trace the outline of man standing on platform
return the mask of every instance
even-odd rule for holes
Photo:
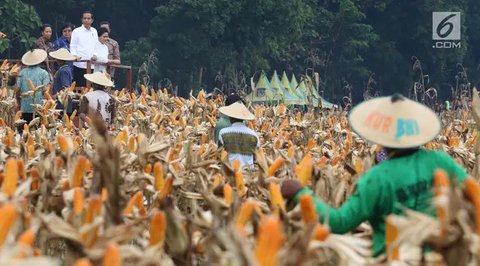
[[[93,13],[89,11],[84,11],[82,17],[82,26],[75,29],[72,33],[70,45],[70,52],[77,57],[78,60],[90,60],[94,54],[95,47],[98,37],[96,29],[91,26],[93,22]],[[86,74],[87,66],[87,62],[74,62],[74,82],[75,80],[78,87],[86,87],[86,81],[83,74]]]

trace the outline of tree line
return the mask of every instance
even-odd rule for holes
[[[68,21],[80,26],[81,11],[88,9],[94,11],[96,22],[107,19],[112,24],[112,36],[121,44],[122,62],[133,65],[138,82],[148,82],[153,86],[171,84],[178,87],[178,94],[187,95],[191,89],[207,88],[238,89],[250,84],[250,78],[264,71],[270,75],[275,70],[298,75],[318,72],[321,80],[319,89],[326,98],[339,102],[346,94],[358,101],[366,93],[383,95],[399,92],[410,95],[415,82],[423,84],[425,91],[433,87],[442,99],[450,98],[453,89],[475,83],[479,75],[478,70],[480,19],[480,1],[472,0],[359,0],[239,0],[235,1],[217,0],[107,0],[103,1],[85,0],[0,0],[0,31],[9,32],[18,37],[8,43],[0,40],[0,50],[3,56],[17,56],[22,54],[39,34],[38,26],[43,22],[55,26]],[[438,11],[461,12],[461,48],[437,49],[432,47],[432,13]]]

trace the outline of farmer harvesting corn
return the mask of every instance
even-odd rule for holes
[[[314,196],[316,211],[322,221],[327,221],[332,233],[345,233],[356,228],[364,221],[368,221],[373,228],[373,250],[374,256],[378,256],[385,251],[385,217],[390,214],[398,214],[402,212],[402,208],[408,208],[431,215],[435,215],[435,209],[431,207],[433,174],[437,168],[442,169],[458,182],[463,182],[467,176],[466,171],[444,152],[421,149],[420,147],[435,138],[441,129],[440,120],[432,110],[421,104],[408,99],[399,94],[388,97],[380,97],[362,103],[353,109],[349,117],[349,122],[352,128],[363,138],[384,147],[388,158],[367,171],[357,182],[355,191],[340,208],[333,208]],[[282,185],[282,195],[297,204],[302,195],[314,193],[308,188],[303,186],[296,180],[287,180]]]
[[[241,102],[236,102],[228,106],[221,107],[219,112],[228,117],[232,125],[219,131],[219,141],[220,145],[224,146],[226,151],[229,153],[228,157],[230,162],[237,160],[240,162],[240,166],[253,166],[254,162],[254,154],[255,150],[260,144],[259,139],[255,131],[249,128],[244,124],[243,120],[252,120],[256,118]]]
[[[66,48],[61,48],[53,52],[50,52],[49,56],[55,59],[59,67],[54,76],[52,96],[57,97],[57,109],[64,111],[65,109],[69,117],[73,111],[73,104],[71,99],[67,95],[68,99],[66,108],[64,107],[62,102],[58,98],[58,93],[63,90],[68,88],[72,85],[73,75],[72,71],[68,63],[76,60],[76,57],[69,52]]]
[[[229,117],[226,116],[222,114],[221,118],[220,119],[216,125],[215,124],[214,139],[215,143],[219,144],[219,132],[224,128],[231,126],[230,122]],[[228,106],[236,102],[243,102],[242,98],[237,94],[233,93],[229,95],[225,101],[225,106]]]
[[[82,97],[79,110],[80,116],[84,123],[86,120],[86,115],[92,115],[88,110],[95,110],[102,118],[107,124],[111,124],[115,116],[115,99],[106,92],[105,93],[105,88],[113,86],[113,82],[108,75],[102,72],[96,72],[92,74],[84,74],[85,79],[90,81],[92,84],[93,91],[88,92]]]
[[[21,95],[16,95],[21,98],[20,103],[22,114],[22,119],[28,123],[33,120],[34,114],[34,110],[32,104],[42,104],[43,86],[47,85],[50,81],[50,77],[47,71],[38,66],[47,59],[47,52],[40,49],[35,49],[27,52],[22,57],[22,64],[29,66],[20,72],[20,77],[18,81],[18,85],[20,88]]]

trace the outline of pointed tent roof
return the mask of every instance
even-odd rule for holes
[[[292,74],[292,77],[290,83],[292,87],[293,90],[295,91],[297,89],[298,83],[294,74]]]
[[[279,78],[276,70],[275,70],[271,78],[270,82],[272,86],[272,88],[276,90],[276,95],[277,93],[280,98],[281,96],[282,102],[285,98],[285,89]]]
[[[284,70],[282,77],[281,82],[285,89],[285,104],[290,105],[302,105],[302,101],[303,102],[300,96],[294,92],[294,90],[291,85],[285,72]]]
[[[306,94],[305,96],[306,89],[305,91],[305,86],[304,82],[303,85],[298,83],[296,78],[294,74],[292,74],[291,83],[292,87],[292,91],[298,96],[299,100],[299,105],[306,105],[308,104]]]
[[[290,92],[292,89],[292,87],[284,70],[282,77],[281,82],[285,89],[289,90]]]
[[[277,97],[276,92],[269,81],[264,72],[262,72],[261,76],[260,76],[258,81],[253,90],[246,98],[247,101],[254,102],[271,102],[280,100],[282,100]],[[263,89],[264,93],[259,95],[258,90],[259,89]]]

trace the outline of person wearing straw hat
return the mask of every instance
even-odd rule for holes
[[[219,142],[219,132],[224,128],[231,126],[230,119],[226,116],[222,114],[220,119],[216,124],[214,130],[214,141],[218,146]],[[236,102],[240,102],[244,103],[243,99],[237,94],[236,93],[232,93],[226,98],[225,102],[225,106],[228,106]]]
[[[28,66],[19,73],[20,77],[18,81],[19,93],[17,96],[20,102],[20,108],[22,112],[22,119],[28,123],[33,120],[34,114],[34,110],[32,104],[42,104],[42,99],[43,93],[41,88],[38,87],[44,86],[51,82],[48,72],[40,67],[39,65],[47,59],[47,52],[41,49],[35,49],[25,53],[21,58],[22,64]],[[33,85],[37,89],[33,92],[28,84],[28,80],[31,80]]]
[[[85,79],[91,82],[93,90],[87,93],[82,97],[79,110],[80,116],[83,122],[86,122],[86,115],[92,115],[88,110],[95,110],[97,114],[101,116],[104,121],[108,124],[112,124],[115,116],[115,102],[114,98],[107,93],[105,89],[113,86],[113,82],[108,74],[101,72],[96,72],[92,74],[84,74]]]
[[[72,70],[67,62],[72,62],[76,60],[76,57],[69,52],[66,48],[61,48],[57,50],[49,53],[50,57],[54,58],[59,66],[59,67],[54,76],[52,96],[55,98],[57,98],[57,94],[62,90],[71,86],[73,78]],[[57,109],[64,110],[66,109],[66,112],[70,117],[73,111],[73,104],[71,99],[67,95],[68,99],[68,103],[66,108],[65,108],[61,102],[57,99]]]
[[[255,116],[247,109],[243,103],[237,101],[230,105],[222,107],[218,110],[225,116],[229,117],[231,124],[231,126],[222,129],[219,133],[219,144],[224,147],[228,154],[229,161],[232,162],[238,159],[241,167],[246,166],[251,167],[254,163],[254,150],[260,146],[259,138],[256,132],[246,126],[243,121],[246,120],[254,120]]]
[[[467,178],[468,173],[448,155],[442,151],[427,150],[419,148],[434,139],[441,129],[441,123],[437,114],[424,105],[406,98],[399,94],[388,97],[379,97],[361,103],[352,110],[349,116],[349,122],[353,130],[360,136],[368,141],[384,147],[387,154],[387,158],[364,173],[357,182],[355,191],[340,208],[333,208],[316,197],[313,197],[315,204],[316,211],[322,222],[328,221],[328,225],[333,233],[345,233],[355,229],[363,222],[368,221],[373,228],[373,256],[380,256],[385,250],[385,217],[390,214],[400,214],[403,207],[434,216],[436,211],[431,207],[432,194],[433,174],[436,169],[443,169],[449,176],[457,181],[462,182]],[[294,180],[285,180],[281,186],[282,195],[291,203],[296,204],[303,194],[313,195],[313,191]]]

